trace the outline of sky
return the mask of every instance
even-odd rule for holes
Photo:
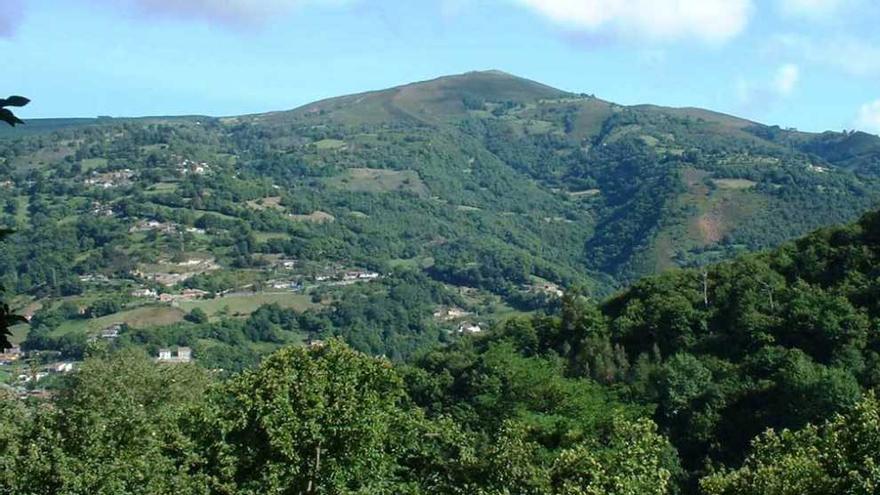
[[[0,94],[23,94],[34,101],[18,113],[24,118],[202,114],[220,116],[289,109],[323,98],[371,90],[473,70],[498,69],[573,92],[588,93],[617,103],[704,107],[766,123],[812,131],[857,129],[880,134],[880,3],[876,0],[0,0],[0,61],[4,75]]]

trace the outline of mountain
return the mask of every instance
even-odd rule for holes
[[[0,179],[5,195],[0,224],[17,229],[0,254],[0,280],[26,312],[55,311],[63,302],[69,315],[93,311],[93,320],[37,318],[48,329],[38,342],[55,346],[64,335],[93,334],[115,322],[142,328],[179,323],[196,306],[212,319],[249,316],[263,303],[278,302],[321,315],[312,326],[270,336],[254,330],[253,356],[269,345],[326,331],[345,335],[369,352],[403,355],[457,327],[459,319],[431,315],[453,307],[479,321],[543,307],[560,290],[581,285],[598,297],[618,290],[640,277],[679,266],[702,265],[748,251],[770,248],[821,226],[849,221],[877,205],[880,194],[880,138],[862,133],[807,133],[765,125],[703,109],[619,105],[588,95],[569,93],[499,71],[470,73],[317,102],[287,111],[220,118],[200,116],[35,121],[0,135]],[[193,341],[227,353],[238,347],[214,336]],[[374,274],[384,276],[363,293],[347,282]],[[275,287],[301,287],[295,298],[271,294]],[[207,302],[195,290],[238,299]]]

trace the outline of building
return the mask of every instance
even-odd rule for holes
[[[483,330],[479,324],[468,323],[466,322],[459,325],[458,332],[460,334],[474,334],[481,333]]]
[[[52,369],[55,373],[68,373],[74,371],[74,363],[70,362],[62,362],[54,365]]]
[[[463,318],[471,315],[471,313],[460,308],[456,307],[442,308],[442,307],[432,314],[436,318],[445,321],[450,321]]]
[[[122,324],[115,324],[101,330],[100,335],[99,333],[100,338],[105,339],[117,339],[122,328]]]
[[[0,353],[0,363],[11,363],[16,361],[20,359],[22,355],[21,347],[17,346],[11,346],[13,347],[4,350],[3,353]]]
[[[192,361],[191,349],[188,347],[178,347],[176,354],[172,353],[171,349],[165,348],[160,349],[156,361],[160,363],[177,364],[184,363],[188,363]]]
[[[209,292],[203,290],[197,289],[184,289],[181,294],[181,299],[186,301],[205,298],[209,295]]]
[[[145,288],[140,288],[131,292],[132,297],[147,298],[157,298],[158,294],[156,290]]]

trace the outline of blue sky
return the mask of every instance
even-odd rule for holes
[[[880,2],[873,0],[112,0],[5,0],[0,19],[0,57],[5,75],[0,93],[21,93],[35,101],[20,112],[23,117],[118,115],[122,116],[188,114],[231,115],[293,108],[317,99],[390,86],[470,70],[499,69],[571,91],[588,93],[623,104],[651,103],[674,106],[700,106],[768,123],[808,130],[856,128],[880,134],[880,28]]]

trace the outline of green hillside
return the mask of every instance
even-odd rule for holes
[[[0,140],[0,185],[4,194],[0,224],[16,229],[0,254],[0,279],[19,310],[36,317],[29,345],[50,348],[78,358],[107,317],[132,329],[130,341],[154,351],[161,346],[190,344],[219,368],[234,369],[251,364],[261,352],[303,338],[343,335],[360,350],[404,359],[425,344],[454,338],[460,323],[484,323],[545,307],[567,289],[580,286],[596,297],[608,295],[643,276],[679,266],[694,266],[777,245],[821,226],[850,221],[877,205],[880,194],[880,138],[860,133],[807,133],[770,127],[706,110],[621,105],[563,91],[497,71],[470,73],[313,103],[294,110],[247,116],[33,121]],[[262,332],[250,317],[264,303],[280,304],[273,316],[289,322],[289,311],[311,317],[309,325],[281,324],[280,333]],[[205,304],[209,323],[183,312]],[[153,322],[128,315],[163,314]],[[449,308],[467,317],[442,317]]]
[[[504,494],[702,495],[874,493],[880,450],[880,406],[874,392],[880,384],[880,278],[880,211],[849,225],[822,229],[770,252],[745,255],[724,263],[648,277],[599,304],[573,290],[550,313],[508,319],[488,330],[420,351],[403,363],[358,353],[339,340],[289,346],[271,354],[252,370],[226,377],[190,364],[156,363],[137,350],[96,346],[78,371],[58,380],[54,397],[22,399],[0,387],[0,455],[0,487],[12,493],[309,493]],[[246,332],[283,332],[308,325],[311,318],[275,307],[258,309],[245,323]],[[410,272],[398,284],[410,298],[418,298],[417,276]],[[215,332],[235,326],[214,325]]]

